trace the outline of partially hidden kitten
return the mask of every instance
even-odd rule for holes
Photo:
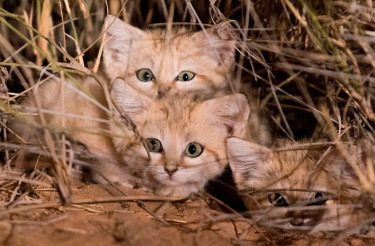
[[[15,106],[20,111],[16,119],[12,120],[8,123],[9,128],[16,134],[9,134],[8,138],[8,142],[13,143],[27,143],[28,147],[20,150],[16,163],[19,168],[28,170],[37,168],[41,169],[45,167],[49,167],[53,161],[49,156],[50,150],[44,150],[47,146],[46,137],[43,128],[46,128],[51,133],[54,147],[57,151],[57,155],[61,155],[62,143],[57,142],[61,139],[62,132],[64,133],[69,143],[70,147],[74,153],[82,156],[83,153],[76,153],[78,150],[74,148],[75,143],[81,143],[87,148],[88,154],[92,154],[93,160],[88,160],[91,162],[99,162],[98,168],[105,176],[112,177],[117,173],[121,173],[119,166],[122,160],[120,154],[116,152],[111,137],[111,124],[115,124],[109,118],[110,113],[103,89],[94,78],[88,77],[80,81],[79,86],[69,80],[65,80],[64,85],[63,94],[60,81],[51,79],[39,86],[37,91],[24,98],[20,104]],[[42,153],[36,154],[34,150],[30,150],[29,147],[41,147]],[[131,131],[125,131],[129,134],[128,139],[129,143],[134,137]],[[41,112],[45,119],[45,126],[43,127],[41,123]],[[40,104],[40,112],[34,99],[36,97]],[[121,174],[113,180],[115,182],[121,179]],[[122,130],[127,126],[119,124]]]
[[[114,121],[110,121],[109,115],[106,111],[107,103],[103,91],[94,79],[88,78],[81,83],[82,89],[92,94],[96,103],[81,95],[75,85],[71,81],[66,81],[64,97],[65,119],[65,127],[61,128],[62,116],[62,108],[61,85],[56,81],[51,81],[39,87],[37,96],[42,103],[41,108],[45,111],[46,127],[58,133],[64,132],[69,139],[80,142],[85,145],[90,152],[98,157],[97,170],[114,182],[130,184],[140,183],[152,190],[157,194],[164,195],[185,197],[203,189],[205,183],[222,172],[227,162],[225,139],[230,136],[243,137],[250,109],[246,97],[242,94],[235,94],[213,99],[208,99],[197,94],[186,92],[173,93],[157,100],[152,99],[123,82],[113,95],[117,100],[120,110],[116,115]],[[10,128],[21,136],[29,143],[36,144],[45,143],[42,128],[27,127],[23,122],[15,121],[10,124]],[[19,107],[21,111],[35,114],[25,116],[25,120],[40,126],[39,114],[32,100],[28,97]],[[144,141],[139,141],[134,134],[124,131],[123,116],[129,117],[136,126],[137,131]]]
[[[358,197],[360,184],[353,170],[337,149],[333,149],[321,160],[320,164],[316,165],[323,154],[324,150],[294,150],[274,152],[272,149],[236,138],[229,138],[227,142],[228,156],[236,184],[246,206],[250,210],[253,219],[262,225],[285,229],[293,229],[319,231],[338,230],[344,229],[358,218],[359,214],[352,206],[358,200],[352,200],[348,198]],[[355,146],[346,148],[351,159],[358,166],[359,170],[364,171],[363,151]],[[273,148],[283,148],[292,146],[293,142],[283,139],[275,140]]]
[[[229,90],[230,76],[234,63],[235,40],[226,25],[222,25],[217,28],[209,28],[204,31],[192,32],[184,28],[173,29],[170,34],[164,29],[141,30],[124,22],[116,17],[109,15],[104,27],[105,37],[103,55],[106,73],[116,88],[115,78],[120,78],[124,80],[135,88],[151,96],[163,96],[166,92],[189,91],[216,97],[228,94]]]

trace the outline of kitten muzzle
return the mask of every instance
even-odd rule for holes
[[[179,167],[175,166],[167,165],[169,166],[165,166],[164,169],[164,170],[170,177],[171,178],[174,173],[177,172],[178,168]]]

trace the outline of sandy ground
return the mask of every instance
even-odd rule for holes
[[[217,223],[209,223],[210,219],[222,212],[209,208],[208,203],[200,199],[177,203],[153,202],[144,202],[146,209],[153,212],[165,222],[161,222],[133,202],[124,202],[76,205],[69,207],[59,207],[51,209],[43,209],[19,212],[1,216],[0,227],[0,245],[18,246],[25,245],[35,246],[56,245],[63,245],[67,246],[76,245],[82,246],[109,245],[137,245],[141,246],[182,245],[217,245],[221,246],[230,245],[325,245],[332,246],[335,241],[339,245],[375,245],[375,239],[367,235],[352,235],[351,237],[342,239],[338,236],[319,233],[308,235],[296,232],[282,232],[275,230],[260,228],[255,229],[245,222],[234,222],[228,221]],[[73,198],[77,199],[120,196],[120,192],[109,186],[89,185],[83,185],[73,189]],[[35,195],[45,202],[58,201],[58,192],[49,190],[36,191]],[[130,195],[150,195],[138,190],[121,188]]]

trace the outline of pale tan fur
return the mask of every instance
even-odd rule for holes
[[[51,80],[39,87],[36,95],[41,104],[41,108],[48,110],[54,114],[44,113],[47,123],[46,128],[50,129],[56,140],[61,138],[61,132],[64,131],[69,139],[84,144],[92,154],[101,159],[106,166],[100,170],[104,175],[114,178],[114,182],[122,179],[115,174],[119,173],[119,163],[122,157],[115,151],[111,136],[111,122],[106,123],[99,120],[108,119],[108,114],[88,99],[77,92],[78,90],[86,91],[93,96],[93,100],[107,108],[106,100],[102,89],[98,83],[92,78],[88,78],[80,82],[82,87],[79,90],[72,81],[66,80],[65,82],[64,95],[65,127],[62,129],[62,107],[61,86],[60,81]],[[14,120],[9,123],[9,127],[23,138],[29,144],[46,146],[45,137],[41,127],[40,116],[37,108],[31,97],[26,97],[18,108],[21,114],[26,114],[20,119]],[[16,163],[19,167],[28,169],[33,168],[38,164],[38,168],[42,168],[51,164],[51,160],[47,159],[43,161],[36,162],[38,158],[31,158],[21,163]],[[8,141],[20,143],[19,139],[11,134]],[[61,149],[61,144],[55,146]]]
[[[234,64],[235,38],[230,26],[223,24],[194,33],[184,28],[175,29],[169,34],[165,29],[152,29],[144,31],[134,27],[113,16],[108,15],[105,28],[104,62],[107,74],[111,81],[113,100],[121,107],[122,96],[117,91],[122,88],[121,80],[125,82],[137,90],[153,98],[162,97],[167,93],[174,93],[180,91],[188,91],[211,97],[217,97],[234,93],[230,89],[232,68]],[[266,145],[270,139],[269,131],[263,119],[259,114],[252,95],[248,93],[252,109],[248,124],[248,132],[245,138]],[[136,73],[143,68],[150,69],[155,77],[153,81],[143,82],[138,79]],[[191,81],[183,82],[177,80],[177,75],[183,71],[193,72],[195,76]]]
[[[220,96],[228,94],[229,88],[230,72],[233,66],[234,57],[235,41],[232,37],[229,32],[225,32],[225,29],[218,30],[211,28],[206,31],[195,32],[191,32],[184,28],[174,29],[169,37],[165,29],[155,29],[143,31],[124,22],[116,17],[109,15],[106,22],[108,27],[104,27],[105,31],[104,60],[106,71],[112,82],[117,78],[123,79],[129,84],[147,94],[151,96],[157,95],[161,96],[170,91],[191,91],[213,96]],[[143,68],[147,68],[151,70],[155,78],[153,81],[145,82],[140,81],[136,76],[136,72]],[[176,80],[178,74],[183,71],[189,71],[195,73],[195,77],[191,81],[183,82]],[[117,87],[116,82],[112,86]]]
[[[116,91],[123,96],[121,111],[115,113],[115,121],[120,122],[125,117],[129,117],[135,124],[142,139],[157,138],[163,145],[163,153],[150,153],[150,160],[142,142],[134,140],[132,135],[124,134],[123,126],[111,122],[107,124],[89,119],[94,118],[108,120],[109,117],[105,111],[72,90],[70,86],[75,87],[72,82],[66,80],[65,97],[65,112],[70,115],[65,115],[65,126],[64,131],[68,138],[83,143],[91,153],[98,157],[97,169],[113,181],[128,184],[140,183],[153,190],[158,194],[165,195],[186,197],[192,193],[200,191],[208,180],[220,174],[227,163],[225,148],[225,139],[231,136],[244,137],[249,108],[246,97],[241,94],[235,94],[208,100],[201,96],[195,94],[182,92],[170,95],[155,101],[137,91],[123,81],[121,89]],[[43,102],[42,108],[61,113],[61,101],[60,82],[50,81],[38,89],[38,98]],[[16,121],[10,123],[10,127],[23,137],[28,136],[28,143],[37,144],[44,141],[42,132],[26,126],[21,122]],[[103,91],[94,79],[88,78],[82,82],[83,88],[94,96],[97,101],[106,107],[106,103]],[[186,145],[194,141],[205,147],[202,154],[194,159],[184,155]],[[61,128],[61,116],[47,116],[47,124],[51,129]],[[22,105],[26,112],[32,112],[31,108],[35,108],[33,101],[27,98]],[[26,117],[26,119],[40,125],[39,115]],[[178,170],[172,175],[168,175],[164,169],[172,166]],[[75,119],[72,115],[80,117]],[[97,134],[87,132],[96,132]]]
[[[119,111],[114,110],[116,124],[105,124],[80,118],[75,120],[66,118],[66,133],[69,138],[84,144],[92,154],[99,156],[99,170],[114,181],[122,183],[129,181],[129,174],[153,183],[152,188],[159,185],[155,190],[158,194],[186,196],[201,189],[206,181],[221,172],[227,160],[224,141],[227,136],[245,137],[245,121],[248,117],[249,106],[245,96],[236,94],[228,96],[230,75],[234,62],[235,41],[225,26],[192,33],[183,28],[173,30],[170,35],[166,31],[158,29],[143,31],[131,26],[112,16],[108,16],[105,30],[103,58],[106,72],[109,78],[111,90],[110,95],[114,104]],[[143,144],[129,140],[134,136],[125,136],[120,126],[127,117],[133,121],[143,138],[148,138],[154,133],[167,148],[162,158],[155,156],[150,163]],[[65,90],[65,112],[82,116],[109,120],[107,113],[91,102],[71,90]],[[61,111],[59,83],[50,81],[39,89],[38,96],[44,109]],[[192,161],[181,159],[182,163],[177,163],[175,154],[182,155],[182,142],[189,138],[200,140],[208,147],[201,156]],[[182,167],[174,176],[188,174],[189,179],[179,178],[180,182],[165,181],[158,176],[166,174],[162,166],[168,166],[171,158],[175,160],[174,164]],[[108,107],[101,89],[92,78],[86,78],[82,83],[104,107]],[[151,69],[154,79],[148,82],[142,82],[137,76],[137,71],[144,68]],[[195,76],[191,81],[183,82],[176,80],[178,74],[183,71],[193,72]],[[61,117],[53,115],[47,118],[48,124],[55,127],[60,125]],[[11,123],[16,132],[22,132],[23,124]],[[145,168],[149,166],[156,170],[162,169],[160,175],[153,174]],[[201,164],[199,168],[191,168],[184,172],[185,165],[192,166]],[[27,99],[21,105],[33,106],[32,100]],[[83,131],[100,131],[99,135],[88,134]],[[220,96],[225,96],[217,99],[205,100]],[[166,119],[165,112],[171,112]],[[35,137],[32,143],[38,143]]]
[[[143,175],[146,186],[152,188],[157,194],[175,196],[187,196],[193,192],[201,191],[208,180],[213,178],[222,172],[227,162],[225,139],[230,136],[244,137],[246,124],[249,113],[248,101],[243,94],[235,94],[208,100],[196,94],[182,92],[168,96],[156,101],[150,99],[137,92],[128,85],[123,83],[121,93],[127,97],[123,102],[123,113],[133,119],[144,139],[153,138],[158,139],[163,147],[163,153],[156,153],[150,152],[151,158],[150,162],[144,166]],[[201,144],[204,148],[202,154],[195,158],[191,158],[186,155],[185,149],[192,141]],[[133,145],[134,153],[146,158],[147,154],[142,145]],[[119,153],[123,150],[122,142],[115,141],[115,146]],[[168,175],[165,169],[178,169],[173,175]]]
[[[276,152],[268,148],[236,138],[229,138],[227,142],[228,156],[236,184],[242,195],[246,206],[250,210],[260,210],[264,212],[254,213],[253,218],[261,224],[287,229],[320,230],[337,230],[345,228],[355,219],[357,215],[354,209],[350,207],[350,202],[344,198],[350,195],[359,195],[358,190],[353,190],[353,184],[359,187],[359,182],[349,165],[342,156],[338,150],[334,149],[316,166],[317,160],[323,156],[324,150],[296,150]],[[285,200],[288,206],[275,206],[269,201],[271,194],[279,193]],[[314,205],[315,196],[320,192],[328,201],[324,204],[315,204],[322,207],[321,209],[309,210],[310,205]],[[362,163],[357,147],[348,148],[351,157],[355,163]],[[292,141],[280,140],[275,141],[273,148],[287,147],[292,145]],[[304,206],[305,210],[299,211],[291,211],[290,208],[295,208]],[[341,195],[340,204],[336,204],[338,200],[331,200],[334,196]],[[301,189],[301,191],[288,191],[288,189]],[[278,191],[268,191],[273,189],[281,189]]]

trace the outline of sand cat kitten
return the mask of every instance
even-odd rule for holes
[[[103,54],[106,73],[113,83],[116,78],[121,78],[134,87],[151,96],[157,95],[161,96],[170,91],[190,91],[208,95],[219,96],[228,94],[229,88],[230,73],[234,63],[235,41],[226,27],[217,28],[193,33],[183,28],[173,30],[169,37],[166,30],[158,29],[144,31],[132,26],[113,16],[109,15],[104,28],[105,33]]]
[[[261,224],[286,229],[317,230],[336,230],[341,229],[355,218],[355,213],[349,203],[336,206],[332,199],[336,195],[340,194],[341,204],[346,202],[342,197],[359,193],[352,189],[342,187],[343,183],[359,185],[349,165],[343,159],[339,151],[334,149],[318,166],[314,165],[324,152],[316,150],[299,150],[275,152],[268,148],[236,138],[229,138],[227,142],[228,156],[235,181],[246,206],[250,210],[260,210],[264,212],[254,213],[253,218]],[[292,142],[285,140],[276,140],[274,148],[290,146]],[[358,157],[358,149],[352,148],[350,152],[353,159]],[[304,210],[298,210],[302,205]]]
[[[92,78],[88,77],[80,83],[79,90],[74,83],[65,79],[64,97],[62,97],[61,90],[61,83],[57,80],[51,79],[39,87],[36,96],[39,100],[46,122],[45,128],[49,129],[55,140],[61,139],[61,132],[65,133],[67,138],[72,143],[76,141],[85,145],[88,149],[101,163],[105,164],[105,168],[99,165],[99,170],[106,176],[111,177],[115,177],[114,182],[120,180],[114,175],[121,172],[118,165],[122,160],[120,154],[116,152],[110,135],[110,125],[114,123],[109,120],[108,113],[108,105],[101,86]],[[45,136],[41,124],[39,112],[32,97],[34,94],[22,100],[20,105],[15,106],[21,113],[18,118],[9,122],[8,126],[24,140],[21,140],[13,134],[9,134],[8,141],[12,143],[24,143],[25,140],[29,146],[46,146]],[[42,158],[27,149],[20,151],[16,165],[20,168],[28,170],[36,168],[42,168],[51,165],[52,160],[49,158]],[[93,101],[87,96],[81,91],[85,91],[92,95]],[[60,150],[62,145],[55,143],[55,147]],[[63,116],[64,114],[64,127],[62,127]],[[129,141],[133,137],[129,136]],[[49,150],[45,152],[48,154]]]
[[[145,143],[138,141],[132,141],[134,136],[124,132],[123,125],[111,123],[107,112],[100,107],[71,89],[76,87],[71,82],[67,81],[64,97],[65,107],[65,128],[61,128],[61,99],[60,83],[56,81],[50,81],[38,88],[38,95],[44,109],[57,113],[57,115],[45,114],[48,127],[58,132],[64,131],[68,138],[84,144],[92,154],[98,156],[98,170],[103,173],[114,182],[134,184],[134,180],[130,179],[129,174],[134,177],[137,182],[146,181],[142,184],[152,189],[158,194],[176,196],[187,196],[191,193],[201,190],[206,182],[222,172],[227,162],[225,147],[225,139],[230,136],[243,137],[249,112],[248,102],[245,96],[241,94],[235,94],[208,100],[204,97],[190,93],[182,93],[170,94],[159,100],[153,100],[134,89],[125,83],[121,83],[122,87],[117,89],[114,95],[123,97],[120,107],[121,111],[116,114],[117,120],[121,123],[121,115],[125,115],[133,121]],[[25,126],[22,122],[14,121],[9,125],[13,130],[26,139],[29,143],[38,144],[43,141],[43,132],[39,129]],[[98,102],[106,107],[106,101],[102,90],[94,79],[89,78],[82,82],[83,89],[89,91]],[[31,112],[35,109],[33,101],[28,98],[21,104],[21,109],[27,112]],[[25,117],[30,122],[39,123],[39,115]],[[145,147],[149,150],[149,157]]]
[[[159,100],[154,101],[131,88],[131,86],[124,83],[122,90],[117,92],[124,96],[123,103],[120,107],[124,114],[128,115],[138,127],[140,134],[145,140],[150,156],[149,164],[144,165],[143,175],[144,185],[153,189],[157,194],[184,197],[192,193],[202,190],[206,182],[223,172],[227,162],[225,139],[230,136],[244,136],[247,121],[250,111],[246,97],[242,94],[235,94],[208,100],[203,97],[193,93],[180,92],[175,94],[171,94]],[[147,155],[145,148],[140,144],[132,146],[135,155],[140,155],[146,159]],[[124,148],[122,139],[114,139],[115,147],[120,154]],[[127,163],[139,164],[128,160]],[[121,155],[128,159],[127,155]]]

